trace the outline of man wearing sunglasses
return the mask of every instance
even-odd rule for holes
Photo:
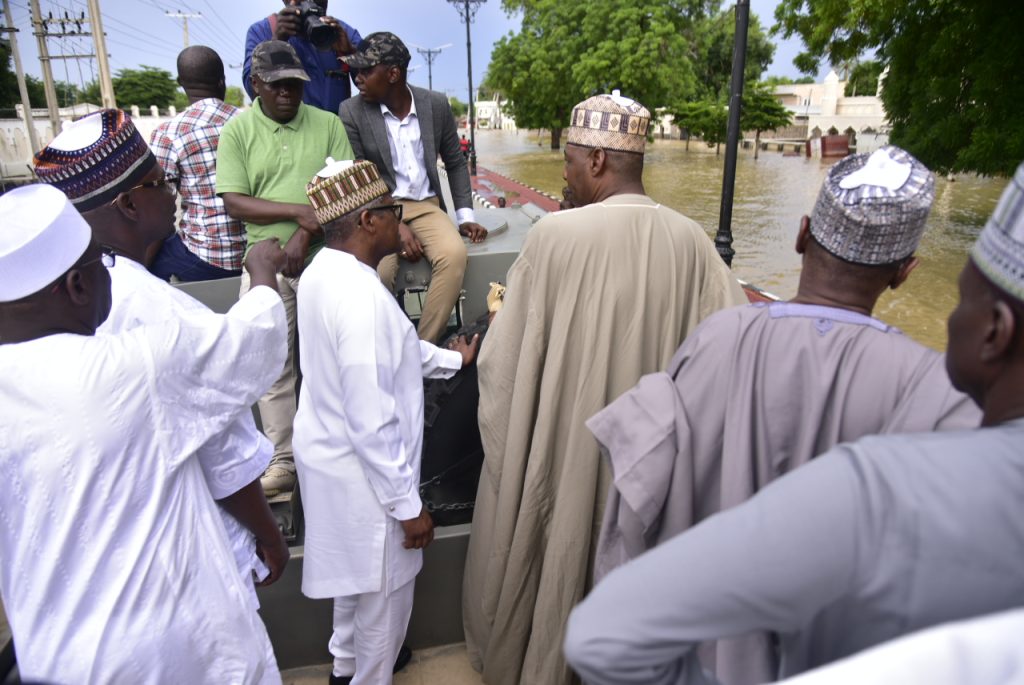
[[[218,147],[216,189],[230,215],[244,222],[249,247],[268,237],[278,238],[288,256],[278,284],[289,317],[288,359],[280,377],[258,404],[265,433],[274,444],[274,456],[261,482],[268,497],[294,489],[295,471],[292,444],[292,423],[295,417],[297,375],[294,361],[296,301],[300,274],[322,245],[322,232],[305,195],[306,184],[323,165],[325,158],[352,159],[354,155],[343,126],[336,116],[304,103],[303,93],[310,78],[291,43],[275,40],[257,44],[252,55],[252,85],[257,95],[251,108],[230,120],[224,127]],[[248,280],[242,275],[241,293],[248,290]]]
[[[485,240],[487,231],[474,220],[471,184],[465,156],[461,152],[455,121],[446,97],[441,93],[408,86],[406,76],[411,54],[398,37],[388,31],[368,35],[354,54],[339,58],[354,70],[359,95],[343,102],[339,111],[357,158],[374,162],[395,197],[405,208],[404,222],[400,224],[402,244],[397,256],[391,255],[382,261],[379,269],[382,279],[390,289],[395,285],[399,257],[412,263],[425,256],[431,265],[432,275],[418,328],[420,339],[434,342],[443,334],[460,293],[467,262],[467,249],[459,235],[467,237],[474,243]],[[439,155],[444,163],[453,198],[458,229],[453,225],[444,205],[437,163]]]
[[[103,333],[119,333],[145,325],[163,324],[169,320],[191,321],[196,327],[208,326],[209,308],[153,275],[144,266],[146,255],[174,232],[176,182],[166,175],[127,114],[108,108],[66,125],[60,135],[35,156],[35,169],[40,180],[61,190],[92,228],[95,241],[119,256],[110,269],[112,304],[110,314],[99,330]],[[265,583],[274,582],[281,574],[290,554],[262,493],[259,480],[270,460],[272,445],[257,431],[252,415],[246,412],[226,424],[224,431],[197,448],[197,456],[205,474],[209,491],[220,504],[224,523],[249,595],[249,605],[255,610],[257,603],[252,580],[253,573]]]
[[[478,341],[456,340],[449,351],[417,338],[414,328],[375,273],[380,261],[400,248],[399,223],[403,213],[372,162],[331,161],[310,182],[307,192],[327,242],[305,272],[298,302],[299,347],[304,380],[295,425],[294,443],[307,527],[302,592],[313,599],[334,599],[333,635],[328,645],[335,662],[330,684],[387,684],[412,653],[401,648],[411,612],[414,579],[422,564],[422,551],[433,539],[433,522],[418,494],[423,430],[423,378],[449,378],[474,358]]]

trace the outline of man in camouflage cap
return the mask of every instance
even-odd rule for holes
[[[407,70],[411,55],[402,41],[392,33],[378,32],[367,36],[353,55],[342,58],[355,73],[355,82],[361,94],[342,103],[340,113],[357,158],[369,160],[376,165],[396,200],[403,206],[404,218],[400,225],[402,247],[398,255],[385,258],[379,268],[382,280],[393,288],[398,268],[398,257],[413,263],[425,256],[433,270],[418,328],[420,339],[435,341],[442,335],[460,294],[468,252],[459,234],[477,243],[485,239],[487,230],[475,222],[471,185],[465,156],[461,153],[455,120],[446,95],[407,85]],[[447,215],[437,164],[439,154],[444,164],[455,207],[457,230]]]
[[[289,319],[289,356],[281,376],[261,400],[258,407],[265,432],[274,444],[274,457],[261,482],[268,497],[292,490],[295,482],[294,459],[291,445],[292,425],[296,409],[296,376],[294,360],[295,304],[300,274],[322,245],[322,230],[304,191],[306,184],[329,156],[339,160],[354,158],[352,148],[337,116],[302,102],[304,86],[309,79],[294,48],[284,41],[265,41],[253,50],[252,86],[257,94],[252,107],[230,120],[223,128],[218,148],[216,189],[229,215],[246,223],[247,250],[264,238],[277,238],[288,256],[278,284]],[[248,279],[243,273],[241,293],[249,291]]]
[[[641,104],[616,94],[591,97],[574,108],[567,133],[564,176],[579,207],[547,215],[534,226],[509,274],[503,308],[496,315],[479,357],[480,406],[479,417],[486,461],[480,481],[464,585],[464,617],[470,657],[488,682],[560,683],[569,681],[569,671],[558,650],[550,648],[559,641],[571,608],[590,586],[589,562],[610,475],[584,421],[647,374],[663,369],[687,334],[709,313],[746,301],[741,289],[699,224],[646,196],[641,177],[650,113]]]

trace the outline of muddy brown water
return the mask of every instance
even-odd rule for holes
[[[737,252],[732,265],[737,276],[785,299],[795,295],[801,260],[793,249],[801,216],[810,213],[825,174],[834,161],[785,156],[777,152],[763,152],[756,162],[751,151],[742,151],[738,162],[733,219],[734,248]],[[957,175],[954,181],[938,179],[936,199],[918,254],[923,261],[904,286],[883,296],[874,315],[934,349],[944,349],[946,342],[945,320],[957,301],[956,279],[969,250],[999,198],[1008,179]],[[648,146],[643,182],[650,196],[698,221],[712,237],[717,227],[724,159],[701,143],[691,143],[689,151],[682,141],[658,140]],[[537,132],[478,131],[477,140],[479,164],[559,197],[563,186],[561,152],[550,151],[547,138],[538,138]]]

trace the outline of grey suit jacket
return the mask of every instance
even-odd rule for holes
[[[456,210],[473,206],[471,185],[465,157],[461,151],[454,117],[447,99],[443,94],[409,85],[412,92],[419,122],[424,155],[423,159],[431,189],[437,197],[442,208],[446,209],[440,184],[436,162],[439,154],[445,165]],[[366,102],[360,94],[342,102],[338,111],[357,159],[363,159],[374,162],[391,191],[397,186],[386,126],[379,104]]]

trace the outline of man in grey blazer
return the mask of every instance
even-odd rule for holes
[[[407,85],[407,73],[411,53],[398,37],[388,31],[367,35],[353,55],[341,58],[352,70],[360,94],[343,102],[339,113],[357,158],[373,162],[403,209],[401,228],[402,251],[384,259],[377,269],[384,283],[393,289],[398,266],[398,257],[414,262],[425,256],[432,266],[432,275],[418,328],[419,338],[433,342],[443,333],[460,293],[467,257],[466,247],[459,234],[474,242],[485,240],[488,231],[475,222],[472,206],[471,185],[465,158],[460,149],[455,120],[444,94]],[[453,225],[446,212],[436,163],[439,154],[445,165],[455,205],[458,228]]]

